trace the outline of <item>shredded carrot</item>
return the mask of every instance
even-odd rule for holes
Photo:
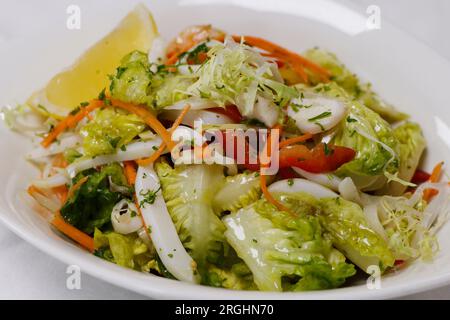
[[[261,164],[260,171],[260,184],[261,190],[267,201],[268,201],[277,207],[279,210],[288,212],[292,214],[292,212],[286,207],[275,199],[270,193],[267,188],[267,184],[266,177],[264,173],[264,169],[270,164]],[[270,160],[271,156],[271,136],[270,131],[264,149]],[[278,124],[271,129],[277,129],[279,128]]]
[[[284,205],[277,201],[267,189],[266,177],[261,171],[260,176],[260,186],[263,193],[267,201],[268,201],[277,207],[279,210],[284,211],[290,212],[290,210],[284,206]]]
[[[51,222],[52,225],[61,232],[91,252],[94,252],[95,248],[94,246],[94,242],[93,238],[64,221],[59,212],[58,211]]]
[[[128,111],[128,112],[133,113],[137,115],[143,119],[145,123],[151,127],[163,140],[168,147],[170,151],[175,145],[171,139],[171,135],[167,130],[155,116],[144,106],[137,105],[130,103],[123,102],[119,100],[112,99],[111,103],[114,107],[118,107]]]
[[[163,141],[155,153],[153,153],[150,157],[143,159],[138,160],[136,161],[139,165],[144,166],[148,165],[156,161],[161,155],[164,151],[166,147],[166,145],[164,141]],[[188,111],[189,111],[191,107],[188,103],[183,109],[179,116],[177,118],[168,132],[169,132],[170,136],[181,123]]]
[[[67,193],[66,199],[70,199],[74,194],[89,178],[89,176],[86,176],[80,179],[80,180],[70,187]]]
[[[64,185],[62,186],[56,187],[52,189],[56,195],[57,195],[63,205],[66,202],[68,194],[68,188]]]
[[[445,162],[439,162],[434,168],[429,179],[429,182],[438,182],[440,178],[442,171],[442,167],[444,163]],[[427,201],[428,203],[438,192],[438,191],[434,189],[425,189],[423,195],[423,200]]]
[[[303,142],[312,138],[312,134],[308,133],[305,134],[297,137],[296,137],[284,140],[279,143],[279,147],[280,149],[283,147],[293,144]]]
[[[128,184],[133,185],[135,184],[137,173],[135,163],[134,161],[125,161],[124,164],[124,170],[125,174]]]
[[[300,55],[271,42],[261,38],[250,36],[240,36],[234,35],[233,38],[236,41],[240,42],[243,37],[245,43],[257,47],[266,51],[270,53],[274,57],[289,63],[293,66],[296,65],[300,65],[318,74],[323,81],[329,81],[330,74],[327,70],[311,61],[305,58]],[[300,69],[294,67],[297,73]]]
[[[42,190],[33,185],[30,185],[27,190],[28,194],[32,196],[34,192],[35,193],[38,193],[45,196],[45,195],[42,191]]]
[[[178,61],[179,57],[180,54],[174,54],[166,60],[165,65],[168,66],[174,65],[177,61]]]
[[[56,155],[53,160],[52,163],[53,167],[66,168],[68,165],[68,163],[65,158],[63,154],[61,153],[57,155]]]
[[[308,76],[304,69],[302,65],[298,64],[290,63],[290,65],[294,71],[298,74],[304,83],[308,83]]]
[[[46,149],[53,141],[57,139],[57,137],[67,129],[73,127],[91,112],[95,109],[102,106],[103,102],[100,100],[92,100],[86,107],[82,107],[77,113],[73,115],[69,115],[64,119],[55,127],[51,130],[49,134],[44,138],[41,144]]]

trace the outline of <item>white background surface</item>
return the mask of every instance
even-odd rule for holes
[[[2,225],[0,225],[0,298],[5,299],[142,299],[141,295],[113,286],[82,273],[81,290],[67,290],[66,285],[67,274],[66,273],[66,265],[46,255],[13,234]],[[368,5],[375,4],[380,6],[382,19],[386,19],[398,27],[410,33],[450,61],[450,44],[447,33],[450,28],[450,1],[444,0],[419,0],[415,1],[407,0],[364,0],[360,1],[352,0],[341,1],[364,12]],[[0,46],[3,39],[9,36],[8,31],[14,26],[5,26],[2,22],[11,21],[11,16],[16,17],[19,25],[23,26],[24,18],[29,19],[27,25],[34,25],[39,29],[39,21],[33,14],[32,8],[26,7],[20,4],[9,6],[24,9],[20,12],[14,12],[0,11]],[[450,286],[408,297],[415,299],[450,299]],[[66,12],[61,12],[62,19]],[[70,2],[76,4],[76,0]]]

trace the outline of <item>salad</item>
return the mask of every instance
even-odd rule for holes
[[[320,48],[312,48],[300,54],[266,39],[246,34],[231,34],[208,25],[191,26],[167,43],[158,34],[150,13],[143,7],[139,7],[124,20],[119,28],[85,54],[74,67],[61,73],[25,104],[3,110],[4,119],[12,129],[30,137],[36,145],[25,157],[40,170],[40,176],[30,182],[28,192],[55,230],[98,257],[123,267],[176,280],[237,290],[292,291],[327,289],[343,286],[357,274],[371,274],[375,268],[383,275],[406,267],[416,260],[431,261],[439,249],[436,233],[446,220],[450,211],[450,186],[442,180],[443,163],[438,163],[430,174],[420,170],[420,163],[426,144],[420,125],[382,99],[368,83],[362,81],[332,53]],[[145,20],[133,33],[123,31],[131,26],[130,19]],[[130,34],[145,39],[138,46]],[[112,60],[112,70],[105,67]]]

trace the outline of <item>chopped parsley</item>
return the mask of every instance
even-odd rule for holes
[[[106,96],[105,89],[106,91],[106,88],[102,88],[104,89],[99,93],[98,98],[100,100],[105,100]]]
[[[314,122],[318,120],[326,118],[332,115],[332,112],[328,111],[326,111],[314,117],[308,119],[309,122]]]
[[[121,139],[121,137],[117,137],[113,138],[108,137],[108,141],[111,146],[115,149],[118,145]]]
[[[292,186],[294,183],[293,179],[291,178],[290,180],[289,178],[287,182],[288,186]]]
[[[324,143],[324,150],[325,156],[328,156],[333,154],[334,150],[329,148],[328,144],[326,143]]]
[[[144,208],[146,204],[154,204],[158,191],[160,191],[161,187],[160,185],[157,190],[147,190],[145,193],[142,189],[140,193],[140,194],[144,199],[141,200],[139,204],[140,207]]]
[[[81,109],[79,106],[77,107],[70,112],[69,114],[72,115],[76,115]]]

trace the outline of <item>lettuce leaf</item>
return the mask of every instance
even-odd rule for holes
[[[398,147],[399,142],[390,125],[375,112],[367,108],[357,101],[353,101],[350,108],[347,116],[340,124],[332,141],[335,145],[348,147],[353,149],[357,152],[354,160],[343,165],[336,172],[337,175],[344,177],[348,176],[352,178],[358,188],[369,191],[380,189],[386,182],[385,171],[394,174],[398,171],[399,164]]]
[[[102,233],[99,229],[95,229],[94,236],[94,244],[96,250],[94,254],[104,259],[124,267],[150,273],[150,270],[154,270],[159,271],[155,258],[155,252],[152,252],[142,240],[138,237],[136,233],[125,235],[114,232],[108,232]]]
[[[401,180],[409,182],[412,178],[419,164],[419,162],[426,146],[426,142],[421,129],[417,123],[405,122],[394,129],[393,132],[399,143],[398,147],[399,151],[400,164],[399,165],[398,176]],[[381,193],[397,196],[403,194],[406,189],[405,185],[398,182],[392,181],[387,186]]]
[[[253,280],[253,277],[251,272],[245,264],[246,263],[238,263],[229,268],[221,268],[217,266],[213,265],[209,265],[208,269],[204,277],[203,284],[215,287],[219,287],[224,288],[235,290],[256,290],[257,288]]]
[[[148,100],[147,92],[152,80],[147,54],[139,51],[133,51],[121,59],[121,64],[117,69],[115,75],[111,76],[110,91],[113,98],[128,102],[139,104],[147,104]]]
[[[164,65],[157,66],[148,62],[147,54],[137,51],[133,51],[122,59],[121,64],[117,69],[115,75],[111,76],[110,90],[112,97],[120,100],[137,104],[144,104],[156,111],[161,109],[187,97],[184,92],[193,82],[192,78],[169,72]]]
[[[322,230],[318,218],[310,215],[301,216],[293,216],[289,213],[277,210],[274,206],[262,199],[255,203],[229,215],[225,216],[223,220],[227,228],[225,235],[230,244],[252,272],[254,280],[259,290],[272,291],[290,291],[324,289],[337,287],[343,284],[346,278],[352,276],[355,272],[353,265],[345,263],[345,257],[332,247],[330,241],[322,237]]]
[[[225,229],[224,225],[214,212],[212,208],[212,200],[215,193],[223,182],[224,177],[223,172],[223,167],[216,165],[198,165],[180,166],[173,169],[168,163],[160,162],[155,165],[155,169],[160,179],[164,199],[179,236],[184,246],[195,261],[201,274],[205,272],[209,263],[218,263],[223,257],[226,248],[226,244],[223,233]]]
[[[113,208],[116,203],[123,199],[124,195],[120,193],[111,191],[109,184],[109,176],[116,185],[128,186],[122,168],[119,164],[115,163],[104,167],[99,171],[91,169],[78,174],[74,179],[73,183],[75,183],[84,176],[88,176],[88,180],[76,191],[73,196],[69,198],[60,211],[65,221],[88,234],[92,234],[95,228],[101,228],[110,222],[111,214]]]
[[[321,213],[319,217],[321,224],[331,237],[334,246],[344,253],[344,255],[364,271],[371,265],[378,265],[382,271],[394,265],[394,256],[387,244],[376,232],[370,229],[361,207],[354,203],[340,198],[333,199],[320,199]]]
[[[261,193],[259,179],[259,175],[254,172],[245,172],[237,175],[226,177],[225,183],[216,193],[213,200],[213,206],[216,213],[219,214],[224,211],[235,211],[254,202],[259,199]]]
[[[103,154],[108,154],[112,153],[117,149],[127,144],[145,129],[145,125],[139,117],[133,114],[125,114],[118,110],[107,108],[97,112],[94,119],[84,126],[80,131],[83,138],[83,147],[85,156],[92,157]]]
[[[284,194],[276,193],[273,195],[294,212],[300,215],[314,215],[318,218],[322,227],[325,232],[325,237],[331,240],[334,246],[338,249],[351,261],[364,271],[371,265],[377,265],[383,270],[393,265],[394,261],[394,257],[387,244],[375,231],[371,230],[363,212],[362,208],[355,203],[348,201],[340,197],[336,198],[324,198],[318,199],[307,193],[305,192]]]

